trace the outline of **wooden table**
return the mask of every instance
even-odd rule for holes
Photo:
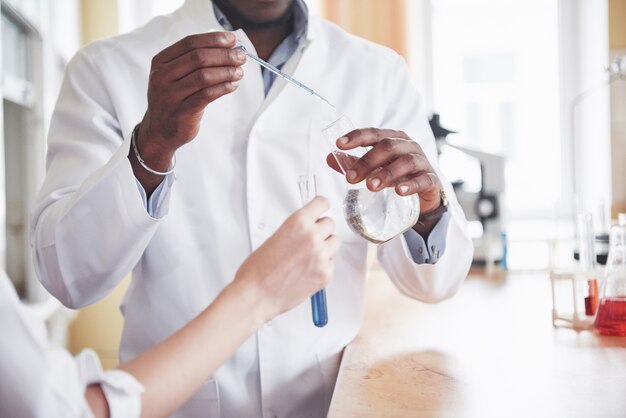
[[[471,274],[460,291],[453,299],[434,305],[428,305],[410,299],[400,294],[379,269],[372,273],[368,286],[365,321],[361,333],[345,350],[329,414],[330,418],[381,417],[551,417],[581,417],[587,418],[626,417],[626,338],[600,337],[589,331],[577,332],[570,329],[554,329],[551,324],[551,306],[548,273],[511,274],[488,278],[479,274]]]

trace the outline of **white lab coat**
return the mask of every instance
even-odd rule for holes
[[[103,372],[96,353],[91,350],[84,350],[75,359],[67,351],[57,348],[48,350],[46,338],[46,329],[41,320],[20,303],[13,287],[4,271],[0,271],[0,330],[2,334],[0,341],[0,417],[7,418],[50,417],[81,418],[94,417],[85,399],[86,386],[93,383],[100,383],[109,404],[112,418],[131,418],[140,416],[141,396],[144,387],[129,374],[120,370]]]
[[[89,45],[70,62],[50,129],[48,171],[32,221],[33,247],[38,274],[45,287],[69,307],[83,306],[105,297],[131,269],[134,277],[122,305],[125,322],[120,354],[125,361],[165,338],[203,309],[231,279],[244,259],[277,229],[286,217],[300,206],[297,178],[308,171],[317,175],[319,194],[329,197],[343,247],[337,256],[334,280],[327,289],[329,324],[321,329],[312,325],[309,301],[260,328],[213,377],[182,410],[189,416],[261,417],[324,417],[330,401],[342,349],[355,337],[362,321],[367,242],[350,231],[341,214],[346,180],[326,166],[327,144],[319,131],[343,111],[360,127],[376,126],[402,130],[419,142],[437,170],[435,144],[418,97],[407,76],[404,62],[392,51],[353,36],[327,22],[311,17],[305,45],[286,64],[283,69],[337,105],[337,111],[278,78],[265,98],[260,68],[250,60],[244,67],[245,75],[237,91],[208,105],[197,138],[177,151],[176,179],[153,219],[144,207],[127,158],[130,132],[145,114],[149,67],[152,56],[185,36],[219,27],[208,0],[190,0],[170,16],[159,17],[135,32]],[[402,293],[430,303],[453,295],[465,277],[473,254],[465,219],[449,184],[439,172],[451,202],[446,252],[436,265],[415,265],[401,236],[377,248],[378,259]],[[236,32],[249,50],[255,50],[243,32]]]

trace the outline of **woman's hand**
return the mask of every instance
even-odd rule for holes
[[[322,197],[317,197],[289,217],[277,231],[260,247],[249,256],[238,271],[232,283],[225,287],[212,303],[195,318],[171,336],[121,366],[123,370],[131,374],[144,385],[145,391],[142,396],[142,416],[164,416],[170,414],[187,400],[235,351],[251,335],[263,324],[277,315],[292,308],[326,285],[332,277],[334,267],[333,258],[340,245],[338,238],[333,235],[335,227],[331,219],[321,216],[330,206],[328,200]],[[87,398],[95,413],[101,411],[104,416],[107,412],[103,392],[97,387],[89,387]]]
[[[318,196],[287,219],[280,228],[243,263],[236,275],[234,284],[246,284],[255,292],[263,322],[294,307],[328,284],[334,271],[333,258],[340,245],[339,239],[333,234],[335,230],[334,222],[328,217],[320,217],[331,206],[326,198]]]

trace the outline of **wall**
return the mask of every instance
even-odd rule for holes
[[[406,57],[407,56],[406,29],[405,17],[406,13],[406,0],[400,0],[322,0],[321,5],[322,16],[332,21],[352,33],[356,35],[390,47]]]
[[[353,34],[394,49],[406,59],[412,80],[422,98],[427,115],[432,112],[433,102],[432,49],[432,32],[431,23],[432,17],[431,0],[315,0],[315,7],[319,6],[321,16],[337,24]]]
[[[81,0],[82,32],[83,45],[97,39],[114,35],[118,33],[118,9],[117,0],[110,1],[94,0]]]
[[[611,199],[611,170],[610,109],[609,92],[605,84],[607,77],[605,69],[609,62],[608,39],[608,0],[559,0],[559,36],[561,107],[561,132],[563,144],[563,177],[573,179],[572,190],[562,190],[562,202],[573,202],[567,205],[574,213],[589,212],[594,213],[594,219],[600,219],[600,207],[603,202],[606,208]]]
[[[626,49],[626,0],[609,0],[609,44],[611,49],[618,49],[616,48]]]
[[[615,218],[619,212],[626,212],[626,80],[615,82],[610,90],[611,110],[611,135],[612,191],[613,199],[612,214]],[[609,0],[609,46],[611,58],[626,55],[626,0]]]
[[[128,276],[109,296],[97,303],[79,311],[77,317],[70,326],[69,333],[69,348],[74,354],[87,347],[93,348],[99,355],[106,369],[115,367],[118,363],[118,351],[123,323],[123,317],[118,309],[130,280]],[[84,45],[94,40],[114,35],[118,32],[118,14],[117,1],[81,0],[82,18],[82,44]]]

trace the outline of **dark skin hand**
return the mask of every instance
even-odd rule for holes
[[[149,167],[158,171],[167,171],[178,148],[194,139],[198,132],[205,107],[214,100],[235,90],[243,76],[242,66],[247,59],[242,51],[233,49],[236,39],[232,33],[214,32],[188,36],[157,54],[152,61],[148,89],[148,108],[139,126],[136,141],[141,156]],[[131,149],[128,157],[136,177],[141,183],[149,197],[164,178],[146,171],[139,163]]]
[[[138,128],[136,141],[140,154],[147,166],[157,171],[163,172],[169,169],[176,150],[196,137],[205,108],[211,102],[236,90],[243,75],[242,65],[247,61],[242,51],[232,49],[236,42],[235,35],[224,32],[212,32],[188,36],[160,52],[152,59],[148,90],[148,108]],[[292,29],[292,22],[289,12],[293,0],[218,0],[218,4],[234,27],[244,29],[261,58],[266,60]],[[128,156],[134,173],[149,197],[163,180],[162,176],[152,174],[141,166],[131,148]]]
[[[386,129],[368,128],[353,130],[337,140],[337,147],[341,150],[349,150],[359,147],[372,147],[364,156],[354,162],[346,173],[346,179],[351,185],[366,180],[367,189],[376,192],[388,187],[394,187],[397,194],[403,196],[418,194],[420,201],[420,210],[422,214],[429,213],[439,207],[441,203],[440,193],[441,185],[431,165],[419,144],[411,140],[405,132]],[[437,219],[416,224],[413,228],[426,239],[437,223]],[[329,166],[342,174],[342,171],[333,155],[329,154],[326,159]]]

